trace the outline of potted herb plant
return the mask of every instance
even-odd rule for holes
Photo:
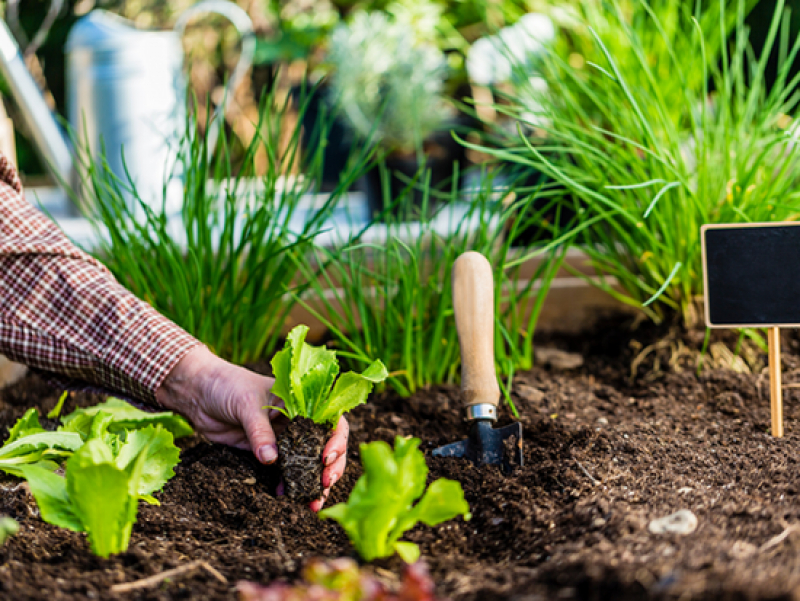
[[[379,144],[390,177],[388,181],[391,200],[397,198],[417,175],[423,184],[429,171],[431,188],[443,184],[452,175],[453,153],[459,148],[446,129],[449,114],[444,99],[443,90],[447,69],[444,53],[420,34],[410,20],[392,14],[393,4],[386,11],[358,12],[346,23],[339,25],[331,36],[327,58],[331,69],[330,86],[333,99],[355,138]],[[367,178],[367,194],[372,210],[383,210],[384,188],[380,169],[376,169]],[[414,200],[421,202],[423,195],[418,184]]]

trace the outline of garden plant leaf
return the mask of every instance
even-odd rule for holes
[[[160,426],[149,426],[129,433],[115,460],[116,465],[121,469],[127,469],[144,451],[145,457],[139,486],[137,493],[143,496],[161,490],[166,483],[174,474],[173,467],[178,464],[180,451],[173,443],[172,433]]]
[[[37,410],[31,407],[9,430],[9,435],[4,444],[12,443],[20,438],[28,435],[45,431],[40,424]]]
[[[0,450],[0,470],[12,475],[21,476],[20,466],[38,464],[45,469],[54,470],[59,465],[50,460],[55,459],[60,459],[68,456],[83,445],[83,439],[77,433],[63,432],[52,432],[43,431],[31,433],[3,446]]]
[[[101,557],[107,557],[113,553],[118,553],[126,549],[135,517],[131,520],[131,505],[138,501],[138,493],[131,494],[131,488],[138,489],[138,481],[131,484],[131,473],[127,470],[118,468],[115,464],[111,449],[99,439],[93,439],[88,442],[68,460],[65,477],[67,494],[71,508],[86,533],[93,553]]]
[[[160,424],[177,438],[191,435],[194,431],[184,418],[171,412],[165,412],[149,413],[136,408],[125,401],[112,397],[105,402],[95,406],[77,409],[63,418],[63,428],[72,431],[79,431],[83,428],[87,418],[92,417],[100,411],[110,414],[113,419],[108,429],[113,433],[140,428],[150,425]]]
[[[21,474],[27,481],[31,491],[37,503],[42,519],[47,522],[63,528],[78,532],[83,531],[82,521],[76,515],[69,498],[67,491],[65,478],[39,465],[29,465],[18,468]]]
[[[398,553],[405,562],[412,563],[419,558],[420,551],[416,544],[398,539],[418,522],[433,526],[460,515],[470,519],[469,509],[459,482],[445,479],[434,481],[426,492],[425,487],[428,470],[423,454],[418,448],[420,440],[416,438],[405,439],[397,436],[394,451],[382,440],[360,446],[364,473],[357,482],[347,502],[338,504],[320,512],[320,517],[334,519],[342,526],[361,557],[368,561]]]

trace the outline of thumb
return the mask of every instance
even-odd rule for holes
[[[276,437],[266,410],[260,408],[263,400],[256,403],[241,404],[240,421],[245,431],[251,449],[261,463],[268,464],[274,463],[278,456]]]

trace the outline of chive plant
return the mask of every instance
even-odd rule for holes
[[[499,370],[510,378],[515,369],[532,366],[532,341],[541,306],[565,252],[571,233],[559,233],[544,217],[557,201],[545,193],[524,195],[508,203],[515,194],[507,189],[498,194],[491,177],[482,178],[484,183],[465,202],[455,184],[448,192],[440,192],[435,213],[427,210],[433,191],[427,186],[424,172],[397,198],[385,197],[385,205],[393,210],[384,211],[381,224],[359,234],[338,251],[315,247],[313,254],[298,254],[302,271],[312,284],[299,300],[326,325],[340,350],[337,354],[364,368],[374,356],[382,358],[389,371],[388,385],[405,397],[421,387],[458,381],[460,356],[452,308],[451,267],[458,255],[469,250],[481,251],[495,267],[496,355]],[[519,232],[535,223],[539,231],[521,247],[511,247]],[[411,187],[421,182],[424,195],[421,209],[412,209]],[[532,271],[522,269],[528,259],[544,257]],[[407,221],[408,213],[413,212],[417,221]],[[450,210],[460,204],[465,211]]]
[[[699,227],[705,223],[795,220],[800,212],[797,133],[791,117],[798,103],[798,77],[789,74],[800,47],[800,39],[791,40],[783,1],[778,2],[765,43],[759,56],[751,46],[744,17],[753,3],[745,0],[689,4],[673,1],[609,0],[602,11],[584,9],[581,24],[593,45],[585,50],[585,64],[553,48],[544,59],[543,71],[549,90],[536,98],[545,118],[544,137],[533,141],[522,124],[505,148],[483,148],[497,157],[539,171],[570,191],[564,198],[581,219],[575,231],[600,277],[599,285],[622,301],[641,308],[657,322],[676,312],[689,327],[701,319],[695,303],[703,295]],[[774,49],[779,54],[777,78],[769,88],[765,82],[768,58]]]
[[[270,354],[281,340],[283,326],[293,301],[287,291],[303,289],[292,253],[310,247],[315,236],[326,228],[325,222],[370,161],[370,151],[354,151],[337,187],[325,197],[315,194],[322,179],[324,145],[318,145],[315,151],[301,153],[301,123],[310,96],[304,94],[293,117],[289,99],[279,104],[271,93],[261,101],[256,135],[237,160],[224,134],[214,150],[208,147],[205,137],[196,134],[197,118],[189,116],[186,134],[181,144],[178,168],[183,171],[184,193],[179,225],[169,218],[165,199],[161,209],[154,209],[138,195],[134,183],[115,178],[105,162],[84,158],[84,185],[93,192],[94,221],[109,232],[96,252],[123,285],[227,359],[240,364],[254,361]],[[258,152],[267,155],[267,167],[264,176],[254,174],[254,158]],[[326,139],[327,119],[322,117],[316,126],[321,139]],[[285,176],[297,165],[302,176]],[[309,209],[309,199],[321,199],[317,206]],[[296,124],[287,132],[287,124]]]

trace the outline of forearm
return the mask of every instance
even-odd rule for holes
[[[100,263],[71,244],[57,227],[25,201],[15,174],[4,157],[0,157],[0,353],[31,367],[60,376],[78,385],[82,382],[149,403],[155,403],[155,392],[166,376],[184,355],[200,343],[124,289]]]

